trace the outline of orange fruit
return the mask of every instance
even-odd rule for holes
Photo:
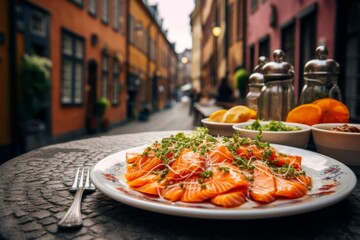
[[[235,123],[244,122],[250,119],[250,116],[251,112],[249,108],[243,105],[238,105],[229,109],[225,114],[223,120],[223,122],[228,123]]]
[[[257,111],[251,108],[249,108],[250,110],[250,119],[256,119],[257,117]]]
[[[320,122],[322,115],[322,109],[318,106],[315,104],[309,103],[311,104],[303,104],[296,107],[291,110],[288,114],[286,120],[288,122],[303,123],[301,124],[311,125],[315,124],[320,123]]]
[[[321,108],[323,112],[321,120],[320,119],[321,123],[348,123],[349,121],[350,114],[348,109],[346,105],[339,101],[335,99],[331,98],[323,98],[321,99],[315,100],[313,103]]]
[[[228,111],[224,109],[220,109],[222,110],[218,110],[214,112],[209,116],[209,120],[216,122],[223,122],[223,118],[225,114]]]

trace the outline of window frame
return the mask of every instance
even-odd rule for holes
[[[85,38],[82,37],[63,28],[61,31],[61,78],[60,97],[60,101],[62,105],[73,106],[80,106],[84,104],[85,70]],[[69,95],[70,101],[68,102],[64,101],[65,94],[64,91],[65,91],[64,87],[65,81],[64,77],[65,77],[64,73],[65,61],[70,61],[71,63],[70,96]],[[76,94],[76,67],[79,62],[82,66],[82,71],[80,91],[80,96],[81,102],[76,102],[77,97]],[[65,36],[70,37],[71,41],[71,46],[72,52],[69,54],[64,53],[64,42]],[[82,58],[76,57],[77,47],[77,41],[82,42]]]
[[[228,10],[227,9],[227,14],[228,22],[227,20],[228,25],[226,31],[227,29],[227,42],[228,46],[231,46],[234,42],[234,15],[235,17],[234,10],[235,10],[234,5],[232,2],[231,4],[227,6]]]
[[[80,8],[83,8],[84,6],[84,0],[71,0],[71,2]]]
[[[107,51],[103,51],[101,57],[101,97],[103,97],[109,99],[109,88],[110,90],[109,81],[109,66],[110,68],[109,59],[109,53],[108,55]],[[104,63],[105,58],[106,60],[106,62],[107,68],[104,68],[105,64]],[[105,82],[104,80],[105,78]]]
[[[109,0],[102,0],[101,3],[101,22],[104,24],[108,25],[109,23]],[[104,6],[105,5],[107,6]]]
[[[286,61],[293,65],[295,62],[296,41],[296,19],[294,18],[289,21],[281,26],[280,30],[281,36],[281,49],[284,51],[285,55],[284,61]],[[292,36],[291,36],[293,41],[289,41],[289,39],[284,39],[290,35],[284,35],[289,33],[287,32],[290,30],[292,30]],[[289,43],[292,43],[292,46],[291,44],[289,48]],[[291,52],[288,50],[291,49]],[[291,54],[288,53],[290,52]]]
[[[251,0],[250,5],[250,9],[251,11],[249,12],[253,13],[256,12],[259,6],[258,0]]]
[[[111,102],[113,106],[116,106],[120,104],[120,98],[121,86],[120,77],[121,73],[120,62],[118,58],[116,57],[114,57],[112,63],[113,61],[112,76],[112,97]]]
[[[113,17],[112,27],[114,31],[119,31],[120,24],[119,20],[120,14],[120,1],[118,0],[113,0],[113,12],[112,19]]]
[[[244,23],[246,19],[244,18],[246,17],[244,13],[245,13],[244,8],[244,4],[243,0],[237,0],[237,12],[236,16],[237,16],[236,20],[237,40],[242,40],[244,37]]]
[[[271,44],[270,40],[270,36],[271,35],[267,34],[258,41],[259,49],[259,57],[262,56],[264,56],[268,58],[269,60],[271,57],[271,52],[270,48]],[[263,49],[267,49],[267,53],[266,55],[262,54]]]
[[[88,11],[89,15],[94,16],[92,17],[97,17],[97,7],[98,3],[97,5],[98,1],[96,0],[88,0]],[[90,8],[92,7],[92,4],[94,4],[94,9]]]

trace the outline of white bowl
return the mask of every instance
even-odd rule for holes
[[[312,133],[316,149],[316,151],[320,153],[331,157],[348,165],[355,166],[360,166],[360,133],[331,131],[330,129],[336,127],[345,125],[342,123],[324,123],[322,124],[318,124],[312,125]],[[347,125],[356,127],[360,129],[360,124],[352,124],[348,123]]]
[[[233,125],[237,123],[227,123],[215,122],[208,119],[210,118],[205,118],[201,120],[202,124],[209,129],[209,134],[213,135],[214,136],[221,136],[230,137],[232,136],[234,132]]]
[[[281,122],[284,124],[291,127],[298,127],[302,130],[290,131],[262,131],[262,136],[261,141],[277,144],[285,145],[290,146],[302,148],[306,148],[309,140],[311,131],[311,127],[307,125],[303,124],[286,122]],[[246,122],[242,123],[234,124],[233,128],[239,133],[241,137],[248,137],[255,140],[260,132],[261,131],[255,130],[250,130],[243,128],[253,123],[251,122]],[[271,121],[261,121],[260,124],[263,125],[267,124]]]

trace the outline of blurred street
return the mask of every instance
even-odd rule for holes
[[[133,121],[118,127],[114,127],[107,132],[99,134],[100,136],[121,134],[141,132],[160,131],[177,130],[181,131],[186,130],[194,130],[193,121],[193,115],[189,115],[189,102],[174,102],[171,108],[165,109],[157,112],[151,115],[148,121]]]

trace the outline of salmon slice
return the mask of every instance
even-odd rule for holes
[[[159,195],[164,186],[162,182],[157,181],[157,179],[156,179],[152,182],[150,182],[141,186],[142,187],[133,188],[136,190],[143,193],[154,195]]]
[[[133,153],[127,152],[126,155],[126,162],[129,164],[131,164],[135,162],[141,158],[141,155],[138,153]]]
[[[225,146],[223,145],[221,145],[217,147],[212,151],[208,154],[209,161],[212,163],[232,163],[234,159],[234,157],[230,150]]]
[[[251,145],[247,146],[240,146],[236,151],[236,153],[240,156],[245,157],[248,159],[255,157],[259,159],[263,157],[264,151],[268,151],[271,150],[271,155],[266,158],[270,159],[273,158],[275,154],[275,149],[272,147],[266,148],[264,149],[259,147],[255,145]]]
[[[306,175],[300,175],[296,177],[295,176],[295,180],[305,185],[306,186],[310,186],[312,185],[312,181],[311,177],[310,177]]]
[[[217,195],[225,192],[235,188],[243,187],[247,188],[248,184],[246,180],[239,169],[229,164],[222,167],[228,167],[229,171],[227,172],[220,170],[217,166],[210,169],[213,173],[212,177],[206,178],[201,184],[197,181],[202,178],[193,179],[185,185],[186,189],[181,199],[182,201],[187,202],[202,202],[210,198],[213,198]]]
[[[128,165],[127,167],[127,171],[125,175],[127,181],[131,181],[144,175],[150,173],[155,170],[163,169],[165,166],[159,158],[155,157],[149,157],[143,156],[137,160],[133,163]]]
[[[307,192],[307,186],[306,186],[299,182],[282,178],[278,177],[275,177],[276,187],[277,191],[275,192],[276,196],[290,198],[292,199],[297,198],[304,196]]]
[[[175,184],[164,187],[161,192],[161,196],[166,199],[174,202],[180,200],[185,191],[185,188],[180,186],[180,183],[175,183]]]
[[[255,167],[254,172],[254,179],[251,183],[249,189],[249,193],[251,198],[255,201],[261,202],[264,203],[269,203],[275,200],[276,198],[276,194],[275,196],[276,190],[275,180],[270,170],[270,169],[263,164],[259,164]]]
[[[169,168],[169,171],[167,175],[166,174],[166,178],[169,182],[172,181],[180,181],[187,178],[191,177],[192,175],[196,175],[202,171],[205,165],[205,159],[198,154],[189,149],[184,148],[181,152],[178,158],[173,162]]]
[[[218,195],[213,198],[211,198],[210,202],[216,205],[228,208],[233,207],[237,207],[243,204],[246,200],[247,192],[247,188],[245,187],[243,188],[241,188],[233,189],[224,193]]]
[[[160,176],[153,174],[149,173],[151,174],[146,174],[135,179],[131,181],[128,181],[127,183],[129,187],[134,188],[140,187],[146,184],[151,183],[158,180]]]
[[[301,166],[302,158],[301,156],[291,155],[284,155],[276,154],[276,156],[272,159],[270,159],[270,162],[276,166],[280,166],[280,167],[284,165],[292,166],[296,169],[299,169]]]

